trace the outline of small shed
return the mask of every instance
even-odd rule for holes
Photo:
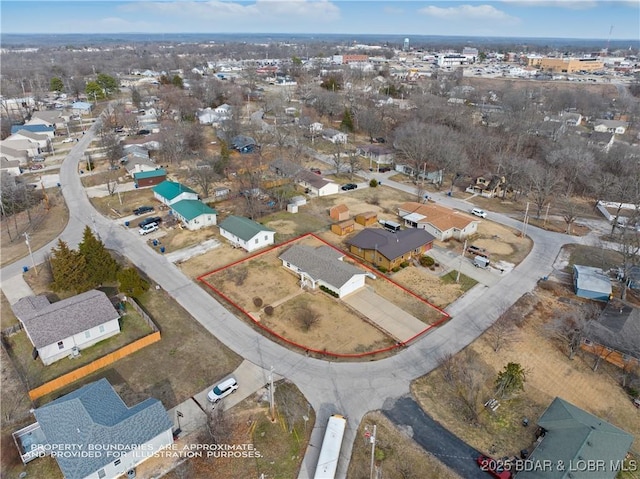
[[[230,188],[223,186],[222,187],[218,187],[214,188],[213,192],[213,196],[215,200],[220,200],[225,199],[229,196],[230,192]]]
[[[610,279],[600,268],[578,265],[574,265],[573,269],[574,275],[574,284],[576,295],[579,297],[601,301],[608,301],[612,294],[612,289]]]
[[[355,230],[355,224],[354,220],[350,219],[348,220],[333,224],[331,227],[331,231],[339,236],[343,236],[349,234]]]
[[[329,215],[331,219],[338,221],[343,221],[349,219],[350,214],[348,207],[344,204],[339,204],[329,209]]]
[[[157,170],[137,172],[133,174],[135,185],[138,188],[148,187],[157,185],[161,183],[166,180],[167,175],[166,170],[162,169],[155,169]]]
[[[289,201],[290,204],[293,204],[297,206],[302,206],[307,204],[307,200],[306,197],[302,196],[293,196]]]
[[[377,213],[373,212],[365,212],[359,214],[355,216],[355,222],[361,225],[366,227],[374,225],[377,223]]]

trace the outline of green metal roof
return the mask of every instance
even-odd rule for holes
[[[136,181],[141,179],[152,178],[163,176],[166,176],[166,170],[164,169],[155,169],[157,170],[138,172],[134,173],[133,177]]]
[[[616,472],[610,465],[624,459],[634,439],[632,435],[558,397],[556,397],[538,421],[538,425],[547,431],[544,438],[528,458],[533,463],[564,464],[596,464],[596,461],[602,461],[606,465],[602,468],[591,468],[575,471],[568,475],[568,467],[563,468],[555,467],[550,470],[525,470],[517,474],[518,479],[564,479],[569,478],[612,479],[616,477]]]
[[[211,208],[204,203],[198,200],[182,200],[171,205],[171,208],[188,221],[190,221],[199,216],[205,214],[218,214],[215,210]]]
[[[176,182],[166,180],[161,183],[157,185],[153,188],[154,193],[157,193],[164,198],[170,200],[178,196],[182,193],[186,192],[196,194],[196,192],[188,187]]]
[[[247,241],[254,237],[257,234],[264,231],[273,232],[275,231],[267,227],[247,218],[235,216],[230,216],[220,223],[219,227],[233,234],[242,240]]]

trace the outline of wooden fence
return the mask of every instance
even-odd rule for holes
[[[29,391],[29,395],[31,400],[37,399],[91,374],[98,370],[103,368],[122,358],[127,356],[153,343],[160,341],[161,337],[160,333],[156,327],[156,331],[125,346],[92,362],[75,370],[61,376],[38,387]]]

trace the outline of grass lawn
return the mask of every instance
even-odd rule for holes
[[[573,265],[580,265],[596,267],[600,268],[606,271],[611,268],[618,267],[622,262],[622,256],[619,252],[610,249],[579,245],[566,245],[564,249],[570,251],[569,263],[565,269],[571,273]]]
[[[0,330],[4,329],[19,323],[12,310],[8,300],[2,291],[0,291]]]
[[[117,193],[111,196],[90,198],[91,203],[100,213],[109,218],[115,219],[133,214],[133,209],[142,205],[147,205],[158,206],[158,201],[154,198],[152,188],[145,188],[127,191],[122,191],[119,196]]]
[[[404,432],[399,430],[380,412],[375,411],[365,415],[358,428],[357,436],[354,444],[347,474],[347,479],[368,479],[370,475],[371,447],[369,440],[364,436],[366,431],[373,431],[373,425],[376,424],[376,433],[375,468],[379,475],[376,477],[383,477],[387,479],[400,479],[426,477],[433,479],[458,479],[458,475],[432,455],[427,453]]]
[[[461,273],[458,284],[463,292],[467,291],[477,284],[477,281]],[[445,284],[455,284],[458,272],[453,270],[448,273],[442,276],[441,277],[441,281]]]
[[[13,335],[8,338],[12,360],[17,361],[17,366],[26,378],[31,389],[87,364],[134,341],[151,333],[151,329],[138,314],[132,309],[130,305],[126,304],[126,313],[120,320],[121,333],[104,340],[88,348],[81,350],[80,357],[72,359],[64,358],[46,367],[40,360],[33,360],[32,355],[33,346],[23,330]]]

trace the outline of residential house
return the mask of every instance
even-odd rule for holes
[[[56,129],[60,129],[65,127],[66,123],[69,119],[68,116],[64,116],[60,110],[45,110],[41,111],[33,111],[29,124],[37,125],[40,124],[55,128]]]
[[[293,178],[297,176],[304,169],[301,165],[288,160],[280,159],[276,159],[269,164],[269,169],[275,173],[276,175],[288,178]]]
[[[14,439],[19,448],[24,463],[56,450],[55,459],[65,479],[113,479],[120,477],[160,451],[173,445],[173,424],[165,408],[158,399],[149,398],[129,408],[107,380],[103,378],[87,384],[32,411],[37,422],[13,433]],[[66,454],[62,451],[84,452],[84,454]]]
[[[133,176],[133,174],[145,171],[153,171],[159,168],[150,157],[149,150],[141,145],[132,144],[130,145],[125,145],[123,148],[125,155],[119,161],[124,165],[129,175]]]
[[[182,200],[198,200],[198,196],[196,192],[190,188],[179,183],[166,180],[161,183],[153,187],[154,197],[163,204],[170,206]]]
[[[421,256],[432,247],[435,237],[423,229],[407,229],[393,232],[378,228],[366,228],[347,241],[350,253],[378,267],[382,267],[389,271],[408,261]]]
[[[354,219],[356,223],[366,227],[375,225],[378,221],[377,217],[377,213],[373,212],[362,212],[364,213],[357,214]]]
[[[608,302],[605,308],[597,320],[589,322],[584,329],[582,349],[587,351],[605,360],[622,368],[631,363],[640,364],[640,308],[623,301],[616,299]]]
[[[360,146],[356,149],[356,153],[363,156],[369,160],[369,168],[377,171],[382,166],[390,165],[393,163],[395,156],[393,149],[382,145],[373,144],[369,145]]]
[[[202,110],[198,110],[197,115],[200,123],[215,126],[219,126],[223,121],[228,119],[231,115],[231,107],[225,104],[214,109],[208,108]]]
[[[243,135],[238,135],[231,139],[231,147],[241,153],[250,153],[259,147],[254,139],[251,137]]]
[[[599,119],[594,121],[594,131],[599,132],[606,132],[613,133],[619,135],[623,135],[628,127],[628,122],[616,120]]]
[[[632,435],[596,416],[556,396],[539,419],[536,445],[527,459],[527,464],[550,464],[549,468],[535,467],[527,468],[517,473],[517,479],[546,479],[585,478],[614,479],[618,473],[615,465],[621,466],[634,439]],[[582,468],[579,464],[602,464],[597,468]],[[561,464],[565,467],[554,467]],[[574,470],[570,471],[571,464]]]
[[[6,144],[0,143],[0,156],[8,161],[18,161],[20,165],[26,165],[29,160],[29,155],[28,151],[20,149],[13,148]]]
[[[32,140],[24,138],[20,139],[12,139],[9,136],[7,139],[0,141],[0,148],[4,151],[5,147],[10,150],[6,153],[16,152],[21,155],[19,159],[25,155],[22,152],[26,153],[27,160],[39,155],[41,152],[38,143]],[[3,156],[7,156],[4,153]]]
[[[347,143],[347,138],[348,140],[347,134],[334,129],[329,128],[327,129],[323,129],[321,134],[323,138],[335,144],[343,144]]]
[[[22,324],[29,339],[38,353],[43,363],[47,365],[114,335],[120,332],[119,320],[120,316],[105,293],[97,290],[92,290],[51,304],[45,295],[24,297],[11,306],[15,315]]]
[[[20,161],[16,159],[12,160],[7,159],[5,156],[0,156],[0,172],[8,174],[14,177],[19,176],[22,172],[20,168]]]
[[[338,204],[329,209],[329,214],[330,218],[336,221],[344,221],[349,219],[350,215],[349,208],[344,204]]]
[[[490,198],[499,197],[503,195],[506,187],[506,177],[493,174],[485,174],[487,175],[480,176],[475,179],[475,183],[470,186],[466,191],[474,194],[478,194],[483,197]]]
[[[395,164],[395,171],[417,178],[417,180],[424,182],[436,184],[441,184],[443,180],[444,175],[442,170],[438,170],[426,171],[426,163],[421,172],[415,170],[412,166],[404,164]]]
[[[275,231],[261,224],[247,218],[236,216],[229,216],[219,224],[220,234],[234,245],[242,248],[249,252],[274,244]]]
[[[399,206],[398,210],[398,214],[404,221],[405,226],[413,228],[424,229],[441,241],[445,241],[452,238],[459,240],[463,240],[469,236],[476,233],[479,224],[479,220],[472,216],[437,204],[431,203],[423,204],[415,202],[406,202]]]
[[[21,132],[28,132],[32,134],[39,135],[35,137],[39,139],[43,136],[49,139],[53,139],[55,135],[55,126],[50,126],[42,124],[34,124],[30,122],[23,125],[13,125],[11,129],[11,135],[17,134]],[[26,138],[32,139],[30,136]]]
[[[564,111],[557,115],[551,115],[545,116],[544,121],[547,121],[563,123],[569,126],[578,126],[582,123],[583,118],[581,114],[576,112],[568,112]]]
[[[599,268],[580,265],[574,265],[573,270],[573,281],[576,294],[579,297],[601,301],[607,301],[611,298],[612,292],[612,288],[610,278]]]
[[[232,113],[232,107],[225,103],[213,109],[215,112],[223,117],[223,118],[227,118],[231,117]]]
[[[299,275],[302,286],[314,289],[324,286],[335,293],[341,298],[365,286],[366,272],[354,266],[343,261],[344,254],[333,248],[326,245],[314,247],[296,244],[290,247],[279,256],[284,266]]]
[[[28,130],[22,129],[15,133],[6,139],[10,141],[15,140],[28,140],[34,142],[38,145],[38,150],[40,153],[44,152],[48,152],[52,151],[52,142],[51,138],[45,134],[34,133]]]
[[[171,207],[173,214],[176,217],[184,224],[186,228],[192,231],[200,229],[204,227],[216,225],[217,219],[217,212],[201,201],[192,199],[185,200],[182,200],[172,204]]]
[[[588,142],[590,144],[599,147],[608,152],[611,147],[615,141],[615,134],[608,132],[593,132],[589,135]]]
[[[133,175],[134,183],[136,188],[140,188],[149,187],[157,185],[166,180],[167,174],[166,169],[156,169],[150,171],[134,172]]]
[[[331,225],[331,231],[335,234],[339,236],[343,236],[347,235],[351,233],[355,230],[355,221],[352,219],[348,219]]]
[[[77,115],[86,116],[90,114],[92,110],[93,106],[92,104],[87,102],[78,101],[73,103],[70,105],[72,115]]]
[[[339,184],[335,183],[330,180],[326,179],[319,175],[310,171],[303,170],[299,172],[297,178],[300,185],[305,188],[305,192],[310,195],[320,197],[339,193],[340,189]]]
[[[636,290],[640,290],[640,266],[634,265],[629,268],[627,272],[625,280],[627,281],[627,286],[632,289]]]

